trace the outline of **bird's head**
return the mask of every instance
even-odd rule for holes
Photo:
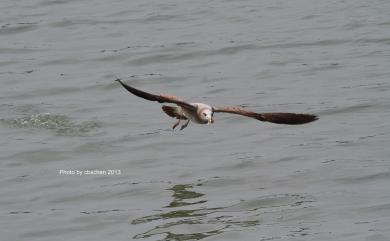
[[[213,115],[213,111],[210,109],[204,109],[201,113],[201,118],[205,121],[207,121],[207,125],[208,124],[214,123]]]

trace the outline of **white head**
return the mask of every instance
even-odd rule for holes
[[[207,122],[207,124],[213,123],[214,122],[213,117],[213,111],[211,107],[207,106],[208,107],[200,108],[200,117],[203,121]]]

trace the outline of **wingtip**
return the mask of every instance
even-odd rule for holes
[[[320,118],[316,115],[312,114],[301,114],[306,116],[306,122],[305,120],[302,124],[310,123],[315,121],[319,119]]]
[[[116,77],[117,78],[113,81],[120,83],[123,87],[129,91],[131,91],[129,89],[130,87],[123,82],[120,78]]]
[[[296,122],[294,123],[294,120],[292,124],[299,124],[297,125],[301,124],[305,124],[313,122],[319,119],[320,118],[316,115],[312,114],[297,114]]]
[[[263,113],[258,119],[260,120],[278,124],[298,125],[303,124],[310,123],[319,119],[319,117],[315,115],[311,114],[307,114],[287,113]]]
[[[119,78],[115,76],[115,80],[114,81],[121,83],[122,83],[121,79],[119,79]]]

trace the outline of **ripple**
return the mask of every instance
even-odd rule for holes
[[[188,52],[180,53],[173,53],[169,54],[165,53],[157,53],[152,55],[140,57],[132,60],[128,61],[128,64],[139,66],[137,65],[153,64],[168,61],[172,62],[177,61],[177,62],[192,59],[199,57],[203,58],[209,56],[229,55],[233,55],[238,53],[242,51],[249,51],[257,48],[257,46],[252,44],[241,44],[243,45],[228,46],[216,49],[208,50],[204,50]]]
[[[357,104],[349,106],[341,107],[336,107],[326,110],[321,111],[320,114],[323,115],[333,115],[338,114],[353,113],[365,111],[372,108],[378,107],[378,104],[374,103],[365,103],[363,104]]]
[[[159,14],[157,15],[153,15],[146,18],[142,20],[142,22],[147,23],[160,23],[166,21],[172,21],[176,20],[181,21],[186,18],[183,17],[185,16],[173,15],[165,15]]]
[[[22,33],[27,31],[31,31],[37,29],[38,27],[37,23],[18,23],[16,24],[5,24],[0,27],[0,34],[11,34]]]
[[[8,125],[13,128],[18,128],[43,129],[55,131],[57,134],[66,135],[82,135],[92,131],[99,127],[99,123],[95,121],[88,121],[77,124],[71,121],[69,117],[65,115],[47,114],[34,114],[23,117],[4,119],[0,119],[0,122],[4,123]]]
[[[283,48],[301,48],[305,47],[326,46],[331,46],[342,45],[351,42],[351,40],[345,39],[329,39],[325,40],[322,40],[310,42],[296,42],[280,43],[265,45],[264,45],[260,47],[266,49]]]
[[[370,182],[375,182],[377,183],[384,180],[389,180],[390,178],[390,172],[386,171],[385,172],[381,172],[365,175],[354,176],[350,177],[346,177],[338,179],[338,181],[339,181],[346,184],[354,184]]]

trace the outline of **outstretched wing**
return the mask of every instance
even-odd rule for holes
[[[196,107],[189,103],[184,101],[179,98],[175,96],[169,95],[157,95],[145,92],[130,86],[124,83],[118,78],[115,80],[117,81],[127,90],[131,93],[139,97],[152,101],[156,101],[160,103],[173,103],[185,108],[190,109],[196,109]]]
[[[308,123],[317,120],[318,118],[317,116],[310,114],[285,113],[258,113],[252,112],[240,107],[218,107],[213,109],[214,112],[222,112],[227,113],[236,114],[249,117],[254,118],[258,120],[263,121],[280,124],[284,124],[295,125]]]

